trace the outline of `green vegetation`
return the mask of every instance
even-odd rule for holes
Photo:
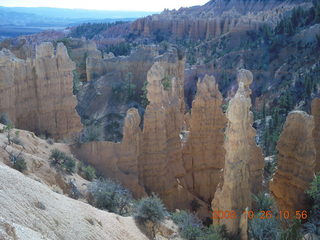
[[[21,141],[19,134],[20,136],[20,132],[19,131],[15,131],[15,135],[12,137],[11,142],[15,143],[15,144],[23,146],[23,144],[22,139]]]
[[[70,33],[69,36],[75,38],[79,38],[84,37],[87,39],[91,39],[95,36],[107,30],[107,29],[116,25],[125,23],[126,22],[118,21],[114,23],[85,23],[78,26],[74,28],[72,28]]]
[[[210,227],[205,227],[197,216],[187,211],[181,210],[183,211],[178,211],[172,214],[172,220],[178,225],[182,238],[188,240],[226,240],[232,238],[228,234],[224,225],[220,226],[216,225],[215,226],[211,225]]]
[[[313,213],[318,213],[316,212],[320,210],[320,174],[318,174],[314,179],[310,185],[310,187],[308,191],[306,192],[311,199],[312,199],[313,203]]]
[[[84,130],[80,138],[80,142],[82,143],[96,141],[102,141],[103,139],[103,131],[100,125],[87,125],[84,129]]]
[[[252,197],[255,203],[256,207],[255,209],[258,211],[266,211],[271,210],[275,203],[274,199],[269,195],[263,192],[262,192],[255,195],[252,196]]]
[[[9,118],[7,113],[5,113],[1,112],[0,115],[0,123],[4,125],[9,125],[11,122]]]
[[[3,130],[6,134],[7,139],[8,143],[8,145],[11,145],[12,141],[12,139],[11,132],[14,127],[12,123],[8,123],[3,129]]]
[[[147,91],[148,93],[147,88],[148,83],[149,82],[145,81],[142,88],[142,93],[140,97],[141,97],[141,104],[143,108],[146,108],[149,103],[150,103],[147,97]]]
[[[65,171],[68,173],[74,173],[76,170],[76,163],[75,159],[64,152],[61,151],[57,149],[53,149],[49,158],[50,161],[51,159],[51,164],[57,168]]]
[[[121,43],[113,44],[109,45],[102,49],[103,52],[106,53],[111,53],[111,52],[116,56],[126,56],[130,55],[131,51],[132,48],[130,43],[126,42],[119,42]]]
[[[79,169],[80,171],[82,176],[89,181],[91,181],[97,177],[96,175],[96,171],[95,168],[90,165],[85,166],[82,162],[81,168],[80,166]]]
[[[143,222],[150,221],[154,223],[158,223],[162,222],[165,218],[167,214],[166,208],[165,207],[160,198],[155,195],[150,196],[142,198],[136,203],[135,210],[135,216],[139,221]]]
[[[21,152],[17,155],[10,154],[10,159],[13,165],[13,168],[21,172],[25,172],[23,171],[27,170],[27,166],[26,162],[24,158],[21,154]]]
[[[163,85],[164,90],[168,91],[172,86],[171,79],[172,81],[172,77],[168,75],[166,75],[161,81],[162,87]]]
[[[81,85],[81,84],[78,72],[75,70],[73,70],[73,94],[76,95],[77,95],[80,89]]]
[[[109,179],[100,179],[93,182],[89,185],[89,191],[92,197],[92,203],[95,207],[106,210],[122,215],[127,215],[131,213],[133,204],[133,199],[131,193],[120,184],[116,183]]]

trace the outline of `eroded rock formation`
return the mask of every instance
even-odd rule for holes
[[[316,152],[316,163],[315,172],[318,173],[320,172],[320,98],[315,98],[312,102],[312,108],[311,106],[312,112],[312,116],[313,114],[315,124],[313,136],[314,137],[314,141]]]
[[[33,59],[28,58],[25,60],[17,59],[9,50],[3,49],[0,53],[0,112],[6,112],[17,127],[44,134],[51,136],[57,139],[69,138],[72,134],[80,131],[82,127],[80,121],[80,119],[75,110],[76,100],[72,93],[73,74],[72,73],[75,67],[74,63],[70,60],[65,47],[62,43],[58,43],[56,51],[51,43],[42,43],[36,47],[36,57]]]
[[[164,200],[170,208],[178,206],[179,202],[179,197],[186,198],[186,196],[181,196],[181,194],[177,179],[185,175],[185,173],[182,162],[182,158],[181,143],[179,135],[183,124],[183,111],[180,110],[183,103],[183,97],[179,96],[183,90],[180,83],[183,82],[183,71],[172,75],[172,63],[164,62],[156,62],[148,72],[148,83],[147,88],[148,92],[147,96],[150,103],[147,107],[144,117],[143,139],[142,152],[139,161],[139,180],[150,193],[155,192],[159,194]],[[184,64],[184,60],[176,62],[176,71],[179,71],[179,64]],[[171,84],[165,89],[163,82],[169,80]]]
[[[243,212],[247,207],[251,209],[251,193],[252,185],[260,186],[262,186],[262,176],[256,179],[259,181],[254,182],[250,179],[257,177],[255,173],[256,167],[251,168],[251,165],[259,166],[260,172],[263,167],[263,160],[261,152],[258,148],[255,141],[255,131],[252,126],[253,120],[253,115],[250,109],[251,105],[251,101],[250,97],[251,91],[249,87],[253,80],[252,72],[242,69],[238,73],[237,80],[239,84],[238,90],[234,98],[230,100],[226,115],[227,115],[228,123],[225,133],[225,137],[224,147],[226,152],[225,159],[225,164],[223,176],[223,185],[218,188],[212,202],[212,209],[219,211],[235,211],[238,216],[234,219],[220,219],[219,223],[226,224],[227,229],[231,232],[237,232],[240,228],[240,218]],[[250,154],[256,154],[254,157]]]
[[[280,210],[290,211],[292,214],[299,210],[307,210],[306,197],[305,192],[309,187],[310,183],[314,177],[316,153],[313,136],[314,125],[314,121],[313,117],[302,111],[292,111],[288,116],[283,128],[283,131],[277,144],[278,156],[278,168],[270,185],[270,189],[272,193],[277,201]]]
[[[225,151],[223,147],[224,137],[224,131],[227,121],[221,107],[222,103],[222,97],[214,78],[207,75],[203,79],[199,79],[197,85],[197,91],[196,96],[192,104],[191,117],[189,121],[190,129],[189,137],[183,151],[184,166],[187,172],[185,177],[188,190],[206,201],[210,203],[213,198],[215,192],[218,184],[221,180],[224,163]]]
[[[122,143],[117,143],[105,141],[95,142],[91,142],[83,144],[79,147],[75,146],[73,149],[79,159],[82,159],[88,162],[94,166],[106,176],[115,180],[120,180],[123,185],[131,190],[136,197],[142,197],[145,193],[143,188],[138,181],[138,159],[140,152],[141,140],[140,117],[137,109],[133,108],[128,110],[124,126],[124,137]]]
[[[279,19],[279,15],[293,8],[296,4],[289,1],[284,1],[280,3],[276,1],[271,1],[263,2],[252,0],[245,1],[233,0],[228,1],[220,0],[215,1],[210,1],[206,4],[202,6],[196,6],[188,8],[181,8],[178,10],[166,10],[161,13],[139,19],[132,23],[131,27],[131,31],[136,34],[149,37],[154,36],[157,40],[162,38],[185,39],[199,40],[214,38],[229,32],[240,31],[245,31],[257,29],[263,24],[275,24]]]

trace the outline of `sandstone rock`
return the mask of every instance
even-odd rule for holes
[[[253,0],[249,1],[230,0],[230,1],[219,0],[217,1],[210,1],[202,6],[196,6],[188,8],[182,8],[178,10],[164,11],[160,14],[154,14],[154,15],[139,19],[132,23],[131,27],[131,31],[136,34],[149,37],[152,36],[156,38],[163,36],[166,38],[179,39],[184,39],[201,40],[214,38],[220,36],[229,32],[254,30],[265,24],[275,25],[278,21],[281,14],[293,8],[298,3],[292,3],[287,1],[275,4],[275,1],[262,2]],[[301,3],[299,4],[308,6],[308,3]]]
[[[216,221],[219,223],[226,224],[227,229],[231,232],[238,232],[240,225],[240,217],[246,208],[251,208],[251,189],[255,189],[251,185],[255,185],[261,188],[262,184],[262,178],[256,182],[251,182],[251,177],[256,177],[255,173],[256,167],[250,168],[250,165],[254,164],[258,166],[263,165],[263,161],[261,151],[255,150],[258,148],[255,142],[255,131],[252,126],[253,120],[253,115],[250,109],[251,105],[251,101],[250,97],[251,91],[249,87],[253,80],[252,73],[249,71],[243,69],[238,71],[238,78],[239,88],[234,98],[230,100],[228,109],[226,115],[227,115],[228,123],[225,133],[226,137],[224,143],[224,147],[226,151],[225,160],[225,164],[223,176],[223,183],[222,187],[218,188],[212,202],[212,209],[219,211],[235,211],[237,214],[237,218],[233,219],[221,219]],[[255,153],[259,153],[255,156],[250,155]]]
[[[82,128],[79,117],[75,110],[76,100],[72,93],[73,76],[72,71],[74,68],[74,64],[68,56],[66,49],[62,43],[58,44],[55,55],[52,43],[44,43],[36,47],[36,59],[31,59],[23,60],[15,58],[8,50],[3,49],[0,53],[1,74],[0,75],[0,112],[6,112],[17,127],[35,132],[39,134],[42,133],[53,137],[56,139],[62,139],[71,137],[73,133],[79,132]]]
[[[80,201],[75,200],[54,192],[44,185],[23,175],[19,172],[8,167],[0,163],[0,210],[1,214],[0,221],[0,239],[15,239],[19,240],[42,239],[95,239],[144,240],[148,239],[139,229],[132,217],[123,217],[115,214],[100,210]]]
[[[292,111],[288,116],[283,128],[283,131],[277,144],[278,156],[278,168],[270,185],[270,190],[274,196],[278,204],[280,210],[285,210],[295,214],[295,211],[299,211],[307,210],[306,197],[305,191],[309,188],[309,184],[313,180],[315,169],[316,152],[313,138],[314,122],[313,117],[302,111]]]
[[[74,146],[73,151],[77,157],[95,166],[105,176],[112,179],[120,181],[123,185],[132,191],[135,197],[141,197],[145,195],[144,187],[138,183],[138,159],[140,152],[141,141],[140,118],[138,111],[134,108],[128,110],[124,126],[124,137],[122,143],[115,143],[106,141],[92,142],[81,144],[81,147]]]
[[[318,173],[320,172],[320,98],[317,98],[312,101],[312,114],[314,118],[315,126],[313,135],[314,137],[314,141],[316,152],[316,163],[315,172]]]
[[[216,190],[217,186],[221,179],[222,175],[222,169],[224,166],[225,151],[223,147],[224,137],[224,129],[227,123],[226,118],[221,108],[222,101],[222,97],[220,93],[214,77],[210,77],[207,75],[201,80],[199,79],[197,86],[197,94],[192,104],[190,124],[190,131],[188,139],[183,150],[184,167],[188,173],[185,177],[188,190],[206,201],[210,204]]]
[[[179,97],[183,92],[181,81],[183,84],[183,70],[178,74],[171,74],[175,71],[180,71],[178,65],[166,62],[156,62],[148,72],[148,83],[147,88],[148,92],[147,96],[150,103],[147,107],[144,117],[143,138],[142,152],[139,161],[139,180],[150,193],[157,192],[170,209],[179,206],[179,201],[185,201],[185,196],[181,196],[181,190],[186,191],[182,188],[180,188],[177,179],[185,174],[182,162],[181,144],[179,135],[183,121],[183,113],[181,110],[183,103],[183,96]],[[171,86],[165,89],[161,82],[165,79],[171,82]],[[172,68],[177,65],[176,69]]]

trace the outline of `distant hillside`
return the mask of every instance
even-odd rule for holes
[[[67,27],[89,22],[94,23],[111,23],[117,21],[132,21],[139,17],[142,17],[153,13],[149,12],[133,12],[89,10],[75,9],[42,8],[4,7],[0,7],[0,40],[6,38],[37,33],[45,30],[58,29],[62,29]]]

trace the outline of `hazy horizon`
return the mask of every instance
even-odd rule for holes
[[[76,9],[99,10],[122,11],[137,11],[146,12],[153,11],[158,12],[164,10],[165,8],[170,9],[178,9],[181,7],[188,7],[198,5],[203,5],[210,0],[178,0],[174,1],[170,0],[164,0],[155,2],[143,0],[130,1],[128,0],[119,0],[115,2],[110,3],[106,2],[102,2],[98,0],[84,1],[86,0],[54,0],[56,1],[48,0],[0,0],[0,6],[9,7],[42,7],[59,8]]]

